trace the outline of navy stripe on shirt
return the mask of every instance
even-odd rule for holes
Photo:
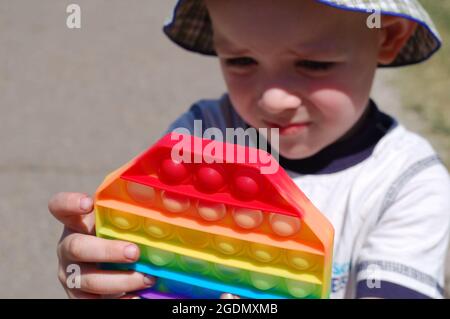
[[[419,292],[401,285],[396,284],[388,281],[379,281],[379,287],[370,288],[365,280],[363,280],[358,282],[356,290],[356,298],[370,298],[397,299],[430,299],[432,298]]]

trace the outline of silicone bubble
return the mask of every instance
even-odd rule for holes
[[[263,214],[260,210],[256,210],[244,208],[235,208],[232,214],[234,220],[237,225],[245,229],[252,229],[257,227],[262,224],[263,218]]]
[[[254,243],[253,242],[250,246],[250,250],[251,252],[253,257],[257,260],[261,262],[270,262],[272,261],[279,256],[280,252],[280,249],[276,247]]]
[[[316,258],[312,256],[308,256],[301,252],[293,251],[288,251],[286,254],[287,259],[289,264],[296,268],[296,269],[303,270],[307,270],[315,266],[316,262]]]
[[[250,279],[254,287],[261,290],[268,290],[274,287],[278,284],[279,279],[275,276],[270,275],[261,273],[250,272]]]
[[[243,241],[236,239],[228,237],[219,236],[215,236],[214,239],[214,244],[217,249],[221,252],[227,255],[231,255],[239,253],[242,249],[243,245]]]
[[[140,224],[141,218],[138,216],[129,214],[114,210],[109,211],[109,219],[111,223],[112,224],[116,227],[123,230],[129,230],[135,228]]]
[[[180,263],[184,270],[190,272],[204,273],[208,271],[210,264],[206,261],[186,256],[180,256]]]
[[[176,213],[180,213],[184,212],[189,209],[190,205],[190,199],[185,196],[167,192],[163,191],[161,195],[161,198],[164,206],[169,212]]]
[[[205,166],[199,168],[195,174],[196,180],[195,185],[196,183],[197,188],[204,192],[211,193],[217,192],[225,186],[225,178],[222,171],[217,167]]]
[[[156,195],[154,188],[144,185],[133,182],[127,181],[126,184],[126,190],[130,197],[134,200],[141,203],[147,204],[151,204],[154,202]]]
[[[300,226],[300,218],[298,217],[272,213],[269,218],[269,222],[272,229],[277,235],[284,237],[291,236],[299,232]]]
[[[159,169],[159,173],[160,179],[164,182],[168,184],[179,184],[189,177],[190,173],[185,163],[175,161],[169,158],[162,161]]]
[[[236,197],[245,200],[251,200],[255,199],[258,195],[260,188],[257,181],[256,176],[252,176],[252,174],[242,173],[238,173],[233,176],[233,187],[234,193]]]
[[[185,228],[181,228],[179,229],[178,230],[178,235],[181,241],[185,244],[192,247],[198,248],[202,248],[206,247],[209,243],[209,235],[205,233]]]
[[[155,220],[147,219],[144,223],[144,227],[143,227],[146,233],[147,233],[153,237],[160,239],[166,238],[167,237],[171,234],[173,230],[173,226],[169,224],[165,223]]]
[[[302,282],[294,280],[287,279],[286,282],[287,289],[288,291],[293,297],[298,298],[304,298],[310,296],[313,291],[315,286],[313,284],[309,283]]]
[[[198,213],[204,220],[209,221],[217,221],[223,219],[226,214],[226,207],[224,204],[220,203],[216,203],[203,201],[199,201],[197,205],[197,209]]]
[[[241,280],[244,273],[243,271],[237,268],[235,268],[220,264],[215,264],[215,269],[217,274],[220,279],[224,280],[239,281]]]
[[[146,250],[147,256],[148,258],[151,263],[158,266],[165,266],[172,262],[175,258],[175,254],[171,252],[151,247],[147,247],[147,252]]]

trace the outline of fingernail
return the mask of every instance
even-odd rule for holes
[[[127,259],[134,260],[136,259],[138,254],[138,250],[137,246],[133,245],[129,245],[125,247],[124,254]]]
[[[144,275],[144,284],[147,286],[152,286],[155,282],[155,281],[154,277],[150,276]]]
[[[80,200],[80,208],[84,211],[90,211],[93,204],[93,202],[91,198],[89,197],[85,197]]]

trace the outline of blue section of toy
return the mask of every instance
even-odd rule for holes
[[[106,269],[121,270],[132,270],[158,277],[158,285],[154,288],[157,290],[163,290],[168,289],[170,293],[196,299],[219,299],[224,292],[239,296],[242,298],[259,299],[286,299],[286,297],[245,287],[238,287],[221,282],[202,277],[198,277],[191,275],[153,266],[148,264],[138,262],[131,264],[102,264],[102,268]]]

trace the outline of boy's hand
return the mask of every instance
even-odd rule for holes
[[[131,263],[137,261],[140,255],[139,248],[135,244],[121,241],[101,239],[95,236],[95,217],[93,211],[93,201],[88,195],[79,193],[58,193],[51,198],[48,205],[50,211],[54,217],[64,224],[64,230],[58,245],[57,252],[59,262],[58,277],[69,297],[74,298],[98,298],[107,297],[130,298],[126,293],[151,287],[155,282],[155,278],[133,271],[108,271],[98,269],[96,263],[110,262],[121,263]],[[68,288],[67,278],[70,273],[66,272],[67,267],[73,263],[79,266],[81,271],[80,286],[76,288]]]
[[[69,297],[74,298],[95,298],[112,297],[128,299],[134,296],[126,293],[151,287],[155,283],[155,278],[132,271],[109,271],[97,269],[96,263],[108,262],[123,263],[133,263],[139,258],[139,248],[134,244],[121,241],[101,239],[95,236],[95,217],[93,211],[93,201],[88,195],[79,193],[58,193],[51,198],[48,205],[50,213],[64,225],[64,230],[58,245],[57,252],[59,262],[58,271],[58,277]],[[65,271],[70,264],[79,265],[81,272],[80,288],[69,288],[67,284],[68,273]],[[237,299],[240,297],[225,293],[221,295],[221,299]]]

